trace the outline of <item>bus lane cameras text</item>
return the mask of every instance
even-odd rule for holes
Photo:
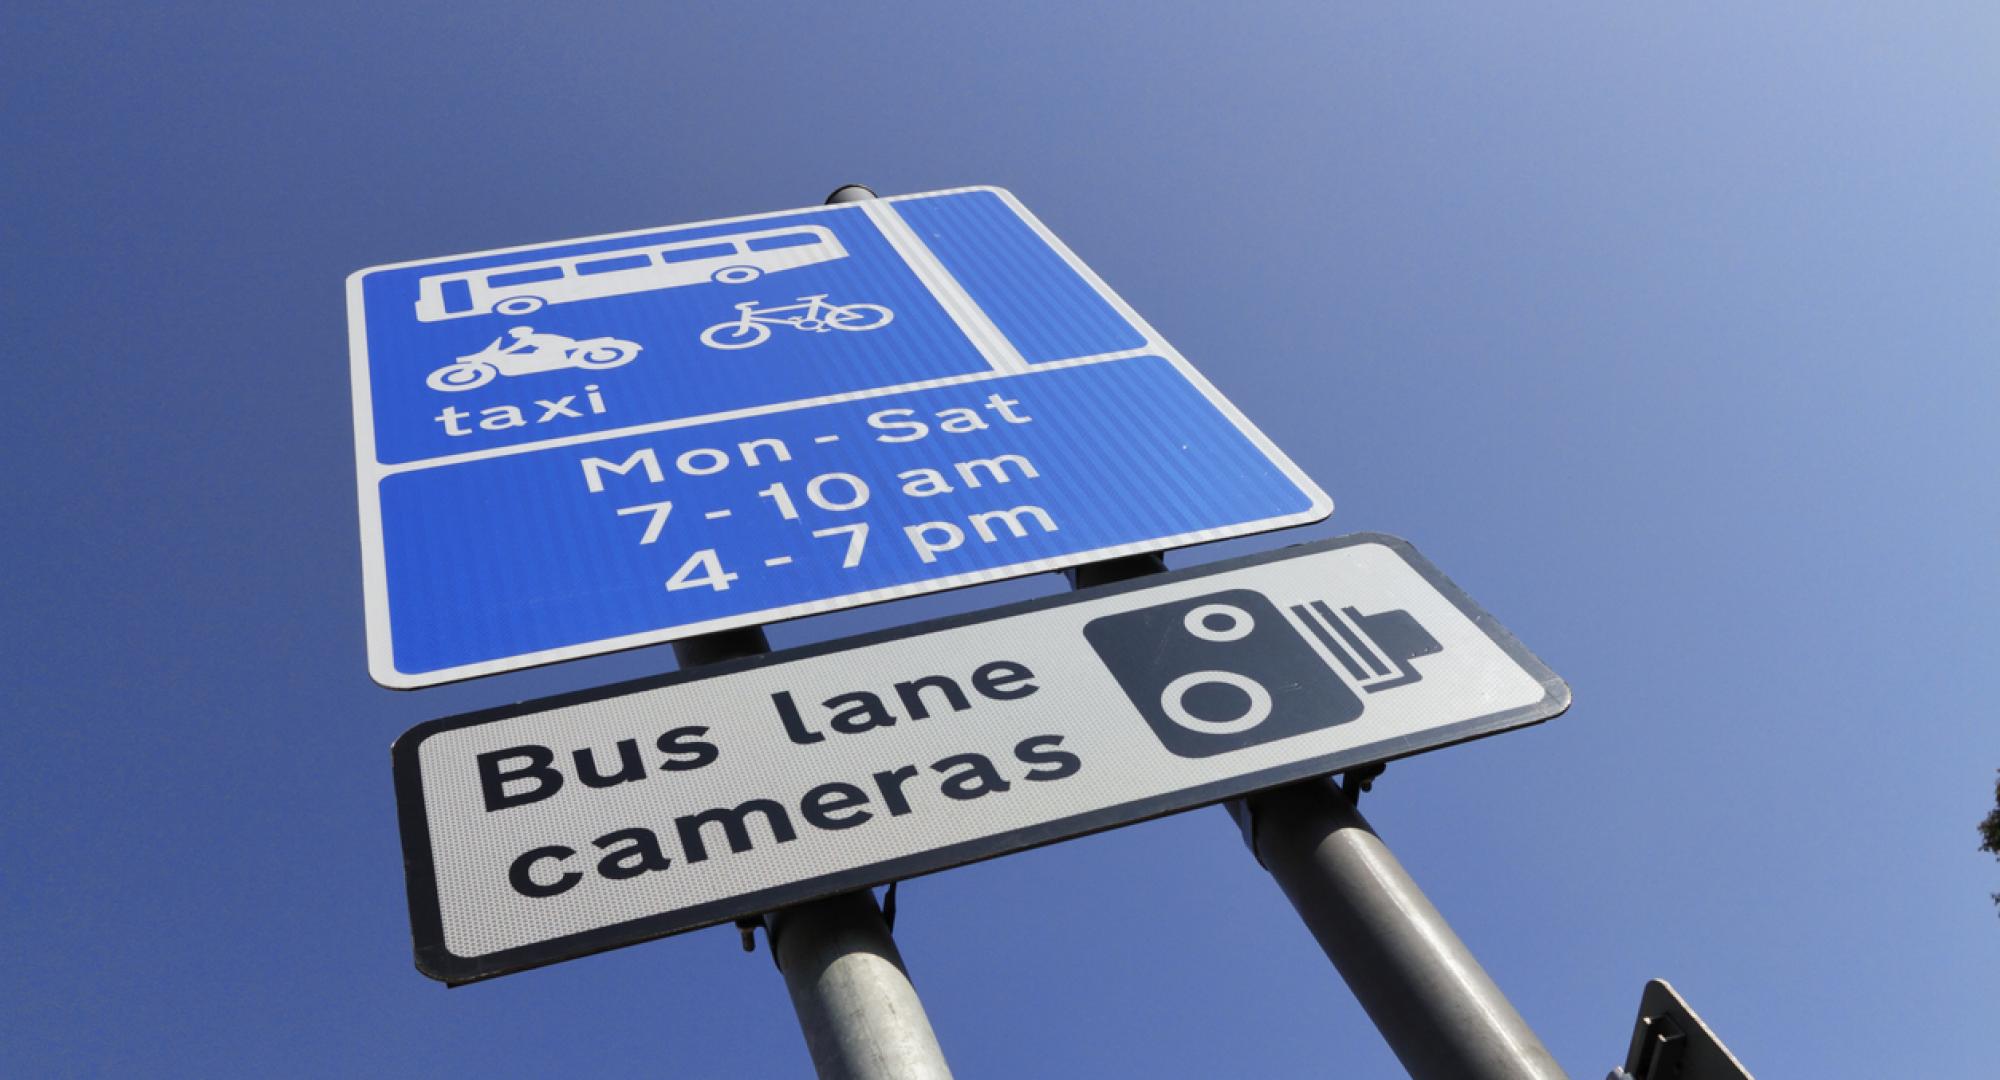
[[[839,831],[866,826],[880,815],[899,817],[1008,793],[1018,783],[1050,783],[1078,774],[1081,758],[1062,748],[1063,736],[1046,733],[1015,741],[1008,761],[971,751],[879,770],[864,779],[828,780],[797,794],[756,795],[734,803],[641,822],[571,844],[548,844],[519,853],[509,864],[505,876],[515,892],[529,898],[555,897],[577,887],[589,874],[613,883],[671,869],[676,857],[689,868],[724,854],[744,854],[759,845],[798,842],[800,822],[814,830]],[[651,751],[642,748],[640,738],[623,738],[608,746],[563,747],[526,743],[474,755],[486,813],[514,812],[566,792],[569,799],[630,783],[673,784],[672,775],[715,765],[725,752],[708,725],[676,726],[653,737]],[[813,705],[801,705],[787,689],[770,695],[771,718],[792,745],[806,747],[837,737],[853,737],[905,723],[952,721],[961,713],[996,709],[1037,693],[1034,673],[1022,663],[999,659],[976,666],[963,681],[948,675],[925,675],[896,682],[882,692],[862,689],[836,694]]]

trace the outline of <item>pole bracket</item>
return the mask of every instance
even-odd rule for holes
[[[1386,763],[1376,763],[1355,768],[1340,774],[1340,789],[1350,802],[1358,807],[1361,794],[1372,790],[1373,782],[1386,771]]]
[[[777,948],[778,927],[768,914],[735,919],[734,925],[739,932],[743,952],[750,953],[756,951],[755,931],[760,927],[765,930],[774,964],[779,964]],[[898,881],[891,881],[883,894],[880,906],[885,928],[893,934],[898,908]]]
[[[1253,795],[1226,800],[1223,806],[1239,828],[1243,841],[1260,867],[1268,871],[1269,867],[1264,864],[1257,843],[1257,817],[1250,801]],[[1373,782],[1386,771],[1386,763],[1375,763],[1354,768],[1338,774],[1338,789],[1351,805],[1358,806],[1361,793],[1372,790]]]

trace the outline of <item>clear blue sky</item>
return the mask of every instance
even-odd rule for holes
[[[7,349],[4,860],[0,881],[0,1040],[15,1075],[792,1075],[810,1070],[777,972],[718,928],[449,992],[411,968],[387,745],[420,720],[669,669],[664,647],[407,694],[376,688],[365,673],[342,278],[363,265],[811,204],[849,180],[889,193],[994,183],[1015,191],[1335,497],[1327,524],[1174,555],[1176,566],[1359,529],[1407,536],[1572,683],[1576,706],[1558,722],[1393,765],[1363,808],[1567,1069],[1594,1078],[1621,1058],[1644,979],[1672,979],[1760,1076],[1989,1076],[2000,979],[2000,865],[1974,849],[2000,757],[1994,707],[2000,303],[2000,17],[1985,4],[1417,5],[1022,5],[463,6],[11,5],[0,20]],[[1205,810],[906,883],[897,934],[950,1061],[962,1076],[1396,1076],[1394,1059],[1219,810]],[[1048,577],[773,627],[781,647],[1061,589]]]

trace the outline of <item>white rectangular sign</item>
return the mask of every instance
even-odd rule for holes
[[[1398,757],[1548,719],[1568,707],[1568,687],[1404,542],[1364,534],[662,678],[422,724],[396,743],[394,760],[418,968],[448,983],[470,982],[1204,805],[1281,783]]]

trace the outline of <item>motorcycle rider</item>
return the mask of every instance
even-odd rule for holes
[[[506,333],[515,340],[498,351],[509,354],[526,354],[532,356],[540,355],[545,350],[552,351],[555,357],[563,357],[577,342],[573,339],[559,334],[545,333],[535,333],[533,327],[524,325],[511,328]]]

